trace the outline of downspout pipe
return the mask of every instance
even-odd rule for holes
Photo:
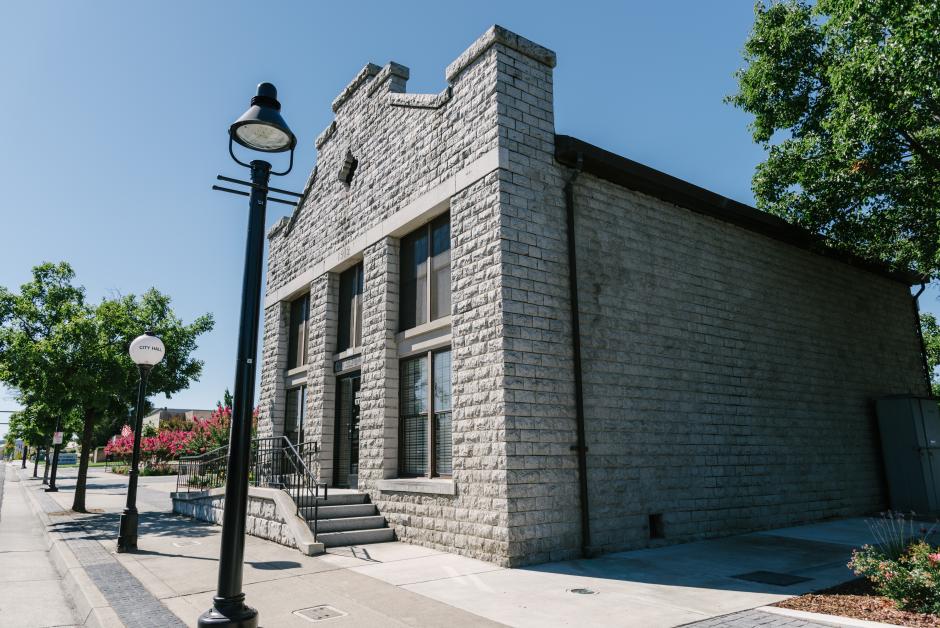
[[[581,555],[589,558],[591,544],[589,510],[587,472],[587,448],[586,444],[581,350],[575,224],[574,185],[583,168],[583,154],[578,152],[575,169],[564,185],[567,231],[567,246],[569,273],[569,289],[575,393],[576,427],[576,443],[571,449],[577,453],[581,531]]]
[[[926,288],[926,283],[921,281],[920,288],[912,297],[912,302],[916,328],[920,345],[920,351],[922,363],[922,367],[926,385],[927,395],[932,397],[932,374],[929,367],[926,350],[920,318],[919,298]]]

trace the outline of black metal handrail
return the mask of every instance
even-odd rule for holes
[[[188,492],[194,490],[205,490],[222,486],[225,482],[225,474],[227,469],[228,445],[197,455],[180,457],[178,463],[177,486],[177,493],[184,489]]]
[[[315,538],[318,532],[318,507],[322,488],[324,500],[328,497],[326,484],[319,482],[315,473],[318,454],[318,442],[310,441],[295,445],[285,436],[256,438],[252,441],[251,462],[249,469],[249,484],[253,486],[282,489],[290,495],[295,504],[297,515],[304,504],[313,506],[312,530]],[[228,446],[195,456],[180,457],[176,491],[200,491],[224,486],[227,469]]]

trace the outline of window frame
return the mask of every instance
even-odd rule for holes
[[[287,371],[307,366],[309,357],[307,345],[309,331],[310,307],[310,294],[308,292],[288,302],[288,336]],[[295,306],[298,302],[303,304],[296,310],[303,313],[303,325],[300,329],[295,318]]]
[[[399,410],[403,407],[403,393],[401,372],[405,363],[414,360],[425,360],[427,367],[427,406],[424,418],[426,425],[426,473],[422,475],[408,474],[403,471],[404,453],[404,423],[399,420],[398,473],[399,478],[434,478],[453,479],[453,453],[451,453],[451,473],[437,473],[437,433],[435,417],[434,372],[434,359],[435,355],[446,352],[451,352],[450,376],[452,385],[453,379],[453,360],[452,347],[448,345],[431,349],[400,359],[399,371],[400,375],[399,384]],[[453,404],[451,400],[451,452],[453,452]]]
[[[339,273],[339,292],[338,315],[336,338],[336,354],[361,347],[362,341],[362,315],[364,284],[364,265],[362,261]],[[345,312],[346,304],[343,291],[344,279],[351,280],[352,282],[350,303],[348,304],[349,312]],[[348,338],[343,337],[343,320],[348,322]],[[344,347],[344,341],[348,343]]]
[[[303,442],[304,434],[304,425],[306,418],[307,388],[307,384],[302,384],[288,388],[286,392],[284,409],[284,424],[282,432],[285,437],[288,436],[288,421],[290,416],[291,402],[291,398],[296,396],[296,406],[294,409],[296,413],[294,418],[295,422],[295,429],[291,431],[296,433],[297,442],[292,442],[292,444],[297,445]]]
[[[447,312],[438,312],[437,318],[431,318],[434,307],[433,297],[437,296],[434,287],[433,248],[434,242],[433,237],[435,228],[447,223],[448,235],[447,253],[451,255],[452,249],[450,215],[449,210],[430,220],[420,227],[406,234],[400,238],[400,242],[404,242],[417,234],[423,233],[426,240],[426,255],[423,261],[426,267],[424,305],[424,322],[418,322],[417,302],[407,303],[403,297],[404,289],[399,290],[402,297],[399,304],[399,332],[407,331],[433,322],[451,315],[452,302],[449,298],[450,306]],[[414,315],[410,317],[414,322],[413,326],[405,327],[404,307],[414,307]],[[400,278],[404,276],[404,257],[403,253],[400,257],[399,272]],[[450,260],[448,266],[449,275],[448,286],[448,291],[452,294],[450,274],[452,268]]]

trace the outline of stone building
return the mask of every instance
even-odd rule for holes
[[[319,475],[324,482],[365,492],[399,539],[512,566],[866,513],[885,506],[885,490],[871,400],[892,393],[927,394],[910,277],[834,253],[810,235],[773,217],[555,131],[553,111],[553,52],[499,27],[492,27],[446,68],[447,88],[436,94],[407,94],[408,68],[395,63],[366,66],[331,104],[336,118],[316,140],[318,159],[296,212],[271,228],[265,307],[260,430],[320,444]]]

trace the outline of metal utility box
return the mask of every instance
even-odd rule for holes
[[[937,400],[917,397],[894,397],[877,400],[877,412],[885,467],[889,491],[891,510],[929,514],[940,512],[940,411]]]

